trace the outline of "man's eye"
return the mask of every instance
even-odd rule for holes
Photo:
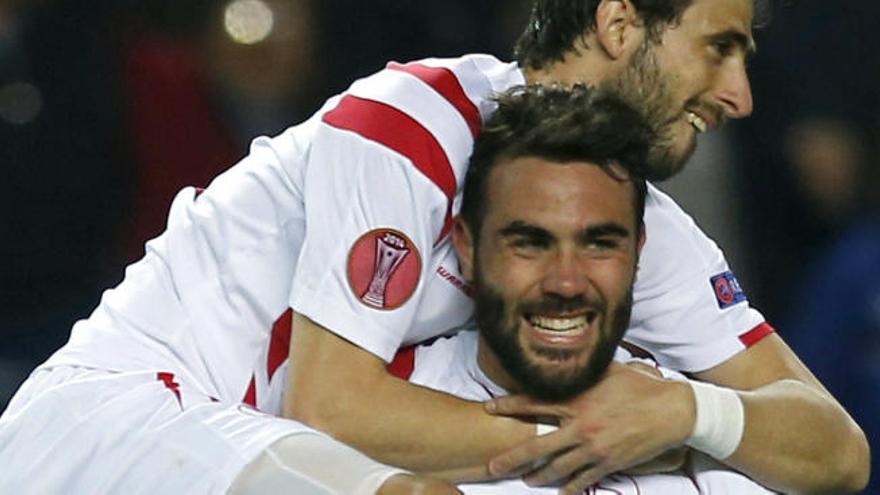
[[[733,51],[734,47],[733,43],[727,40],[717,40],[712,43],[713,48],[717,54],[723,57],[729,56]]]
[[[521,250],[534,250],[546,248],[548,244],[547,242],[538,239],[524,238],[518,238],[520,239],[515,239],[511,242],[511,246],[516,249]]]
[[[590,242],[588,246],[590,249],[599,250],[609,250],[616,249],[620,244],[617,240],[613,239],[597,239]]]

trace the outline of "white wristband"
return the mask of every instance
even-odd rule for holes
[[[558,426],[541,423],[537,423],[536,428],[536,435],[540,436],[548,434],[558,430]]]
[[[737,393],[732,389],[720,387],[706,383],[688,380],[694,393],[696,406],[696,420],[693,432],[684,444],[720,460],[725,459],[734,453],[740,444],[744,430],[744,407]]]

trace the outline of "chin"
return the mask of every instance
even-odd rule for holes
[[[670,145],[655,148],[652,152],[649,161],[648,171],[645,175],[645,179],[652,181],[663,181],[671,178],[681,172],[693,154],[696,148],[696,137],[693,133],[689,135],[679,137],[676,142]]]

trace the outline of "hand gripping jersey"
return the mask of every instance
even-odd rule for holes
[[[174,198],[165,233],[147,244],[144,258],[127,268],[124,282],[106,293],[91,317],[75,324],[70,341],[43,366],[70,365],[115,370],[155,369],[175,373],[210,397],[258,404],[264,411],[279,411],[290,334],[291,308],[388,362],[399,347],[455,331],[468,322],[473,308],[448,238],[452,219],[458,210],[467,162],[476,135],[495,107],[490,96],[525,82],[519,68],[485,55],[471,55],[455,59],[430,59],[403,65],[391,63],[385,70],[355,82],[346,92],[331,99],[309,120],[275,137],[255,139],[248,156],[215,179],[203,193],[187,187]],[[716,366],[772,330],[748,303],[719,250],[668,197],[651,186],[646,209],[647,240],[638,270],[632,326],[626,338],[672,369],[692,371]]]
[[[478,331],[462,331],[453,337],[439,339],[428,345],[421,345],[406,350],[398,354],[393,363],[399,377],[420,385],[473,401],[485,401],[508,393],[484,374],[478,363]],[[618,474],[610,476],[584,491],[585,495],[637,495],[700,494],[759,495],[776,493],[766,489],[749,478],[718,463],[707,456],[694,452],[682,468],[668,473],[633,476]],[[463,484],[458,487],[467,495],[550,495],[558,493],[558,489],[551,487],[530,487],[518,479]],[[614,360],[625,362],[633,359],[628,351],[619,347]],[[664,376],[673,379],[685,379],[682,375],[669,370],[660,369]]]

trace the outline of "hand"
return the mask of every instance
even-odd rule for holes
[[[392,477],[385,481],[376,493],[376,495],[453,495],[462,493],[455,486],[445,481],[414,475],[409,475],[399,474]]]
[[[691,450],[688,446],[683,446],[668,450],[656,457],[644,463],[633,466],[622,471],[623,474],[633,476],[672,472],[684,467],[688,460]]]
[[[557,404],[543,403],[524,396],[506,396],[486,403],[487,409],[492,414],[515,416],[556,417],[561,429],[531,440],[490,460],[489,469],[493,476],[500,477],[526,473],[525,482],[536,486],[565,481],[560,493],[577,494],[607,475],[647,462],[671,448],[680,446],[691,433],[695,419],[695,405],[692,391],[686,383],[663,380],[646,371],[618,363],[612,363],[600,382],[589,390],[569,401]],[[534,464],[544,462],[536,468]]]

